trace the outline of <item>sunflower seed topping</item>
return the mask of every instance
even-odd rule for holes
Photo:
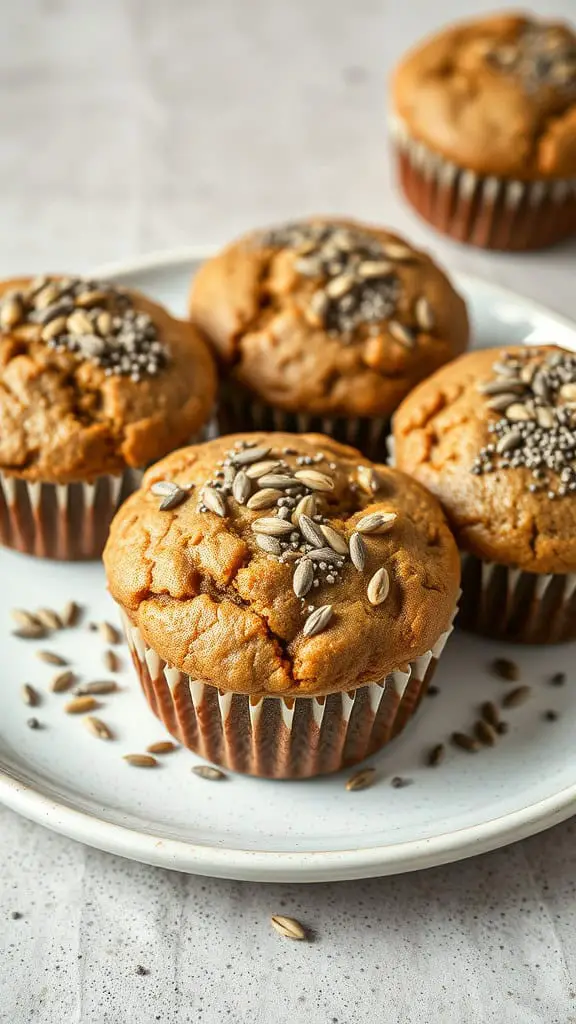
[[[553,24],[528,21],[522,28],[514,43],[503,43],[486,52],[486,60],[497,72],[518,78],[527,93],[532,94],[544,88],[550,88],[563,92],[576,90],[576,43],[572,34],[567,30]]]
[[[320,527],[321,533],[335,553],[346,556],[349,552],[347,543],[344,537],[335,529],[327,525],[321,525]]]
[[[270,448],[249,448],[238,451],[233,455],[233,463],[239,466],[244,466],[260,462],[266,458],[270,451]]]
[[[263,517],[251,523],[253,532],[273,537],[278,537],[285,536],[293,531],[293,524],[278,518],[270,517]]]
[[[304,636],[309,637],[315,636],[324,631],[333,617],[333,605],[325,605],[316,609],[309,615],[304,624],[303,631]]]
[[[224,517],[226,514],[226,504],[224,499],[220,493],[214,488],[210,486],[206,486],[202,489],[201,498],[203,503],[207,509],[220,517]]]
[[[237,474],[233,482],[232,489],[232,493],[235,500],[242,505],[246,503],[251,493],[252,488],[252,484],[249,478],[244,471],[240,470]]]
[[[357,532],[354,532],[350,538],[349,550],[351,560],[356,569],[360,572],[364,570],[366,559],[366,547],[361,535]]]
[[[247,508],[257,511],[269,508],[277,504],[278,499],[282,497],[283,492],[277,489],[271,488],[264,488],[256,492],[250,497],[246,503]]]
[[[384,533],[388,532],[393,526],[397,518],[397,513],[371,513],[361,518],[356,524],[356,531],[361,534]]]
[[[255,462],[255,465],[249,465],[246,469],[246,475],[252,480],[258,480],[265,475],[274,473],[276,471],[282,468],[283,463],[281,461],[269,460]]]
[[[314,580],[314,568],[310,558],[303,558],[296,567],[293,578],[293,589],[296,597],[301,598],[305,597],[311,588]]]
[[[168,511],[177,507],[189,498],[189,492],[177,486],[175,486],[174,490],[163,498],[159,506],[159,511]]]
[[[269,554],[276,556],[280,556],[282,553],[282,548],[279,540],[274,537],[261,534],[256,535],[256,543],[259,548]]]
[[[375,606],[382,604],[388,595],[390,587],[390,579],[386,568],[381,567],[373,575],[368,585],[367,592],[368,599],[371,604]]]
[[[323,532],[319,526],[317,526],[309,516],[305,514],[301,514],[298,521],[298,526],[306,541],[317,547],[322,547],[324,543],[324,537]]]

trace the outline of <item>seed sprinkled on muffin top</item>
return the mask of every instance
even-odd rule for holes
[[[435,318],[428,300],[422,295],[417,298],[409,325],[394,319],[402,290],[396,266],[403,262],[415,262],[418,258],[417,253],[406,245],[395,241],[383,242],[369,232],[336,224],[304,222],[288,224],[259,235],[259,243],[275,249],[289,249],[295,252],[294,268],[300,277],[318,279],[319,287],[312,294],[303,313],[311,325],[325,328],[331,336],[349,343],[358,327],[367,327],[369,333],[379,334],[381,321],[388,321],[389,334],[404,348],[413,349],[419,332],[431,333],[435,325]]]
[[[523,29],[516,42],[506,42],[487,52],[486,57],[489,64],[500,72],[513,75],[520,79],[527,92],[533,92],[543,87],[549,87],[562,90],[576,91],[576,42],[571,37],[554,25],[539,24],[531,22]]]
[[[0,332],[22,332],[26,340],[45,342],[52,350],[71,352],[77,357],[102,367],[106,375],[129,376],[137,382],[144,376],[155,376],[167,362],[167,352],[159,339],[158,330],[149,314],[135,308],[129,293],[109,283],[75,277],[55,279],[40,276],[26,287],[6,292],[0,302]]]
[[[576,494],[576,356],[568,353],[544,353],[527,348],[526,353],[504,354],[493,365],[494,377],[479,384],[477,389],[485,396],[488,407],[496,413],[503,414],[488,428],[495,439],[483,447],[473,462],[471,473],[482,475],[498,469],[529,468],[532,472],[532,482],[527,486],[531,493],[546,490],[550,499]]]

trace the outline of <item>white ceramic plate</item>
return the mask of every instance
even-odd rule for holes
[[[367,791],[347,793],[344,775],[297,783],[261,781],[232,775],[224,782],[206,782],[189,771],[198,760],[182,749],[166,757],[157,771],[132,768],[121,760],[122,753],[142,751],[148,743],[164,738],[163,729],[144,704],[122,647],[121,693],[104,699],[98,713],[115,731],[117,741],[108,744],[92,737],[78,720],[62,713],[67,696],[48,694],[47,683],[54,670],[33,656],[38,645],[59,650],[84,680],[106,677],[101,660],[103,642],[84,626],[58,634],[50,643],[23,642],[10,636],[10,607],[62,606],[70,596],[87,607],[87,618],[118,620],[98,565],[68,565],[37,561],[2,550],[0,554],[0,630],[2,637],[2,713],[0,717],[0,800],[31,819],[95,847],[154,864],[190,872],[241,879],[310,881],[382,875],[435,865],[496,848],[562,821],[576,810],[576,690],[574,645],[545,649],[513,649],[457,634],[449,643],[435,680],[441,689],[399,739],[371,762],[379,769],[379,782]],[[576,348],[576,327],[529,301],[484,282],[455,275],[471,304],[477,346],[519,341],[529,336],[535,341],[554,340]],[[533,697],[522,707],[506,713],[511,731],[494,747],[474,756],[450,747],[444,765],[434,770],[423,764],[424,752],[455,729],[471,727],[479,701],[501,697],[507,685],[490,676],[486,667],[497,654],[515,659],[522,668],[522,681],[533,685]],[[149,293],[183,314],[187,285],[200,254],[187,252],[149,258],[127,267],[108,268],[109,275]],[[41,705],[32,711],[21,703],[19,688],[27,680],[44,693]],[[552,672],[567,671],[568,683],[560,688],[549,685]],[[389,782],[395,774],[413,780],[409,787],[394,789]],[[33,732],[25,724],[33,714],[46,726]],[[561,713],[553,723],[542,717],[548,708]]]

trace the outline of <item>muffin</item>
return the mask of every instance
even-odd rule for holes
[[[30,554],[61,559],[97,558],[101,553],[115,509],[140,480],[138,470],[194,437],[212,412],[217,378],[210,351],[192,325],[173,319],[166,310],[137,293],[110,284],[73,277],[34,278],[0,282],[0,544]]]
[[[464,350],[468,340],[468,322],[465,303],[430,257],[413,249],[403,239],[383,229],[346,220],[318,218],[246,235],[204,264],[193,281],[190,303],[191,320],[201,329],[219,359],[225,377],[219,412],[222,432],[249,429],[317,430],[353,444],[380,461],[391,413],[414,385]]]
[[[539,348],[517,347],[484,350],[465,355],[418,387],[397,411],[394,426],[396,464],[429,489],[441,501],[464,557],[460,622],[463,627],[500,639],[532,643],[548,643],[576,639],[576,355],[553,346]]]
[[[110,592],[120,606],[137,673],[150,706],[178,741],[209,760],[233,770],[266,777],[299,778],[330,772],[360,761],[396,736],[414,712],[427,687],[451,627],[459,586],[458,552],[438,504],[421,486],[394,470],[370,464],[357,451],[322,436],[260,433],[214,440],[173,453],[145,473],[142,488],[127,500],[114,519],[104,558]]]
[[[504,13],[451,26],[413,49],[400,63],[392,81],[392,132],[401,186],[412,207],[439,230],[460,241],[491,249],[526,250],[547,246],[576,233],[576,34],[567,24],[538,21],[526,14]]]

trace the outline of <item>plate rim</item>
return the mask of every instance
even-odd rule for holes
[[[368,846],[332,851],[282,851],[246,850],[230,847],[192,843],[163,837],[102,819],[95,814],[70,806],[47,795],[38,787],[17,778],[0,765],[0,802],[17,813],[60,834],[107,852],[156,866],[212,877],[271,882],[312,882],[346,880],[397,874],[441,865],[487,852],[533,835],[565,820],[576,812],[576,782],[555,794],[498,817],[436,836],[387,845]],[[106,278],[198,262],[217,252],[216,247],[205,245],[166,249],[142,255],[131,260],[106,263],[89,273]],[[465,288],[487,288],[500,298],[517,302],[537,315],[552,319],[576,335],[576,322],[508,288],[476,275],[450,270],[451,279]]]

